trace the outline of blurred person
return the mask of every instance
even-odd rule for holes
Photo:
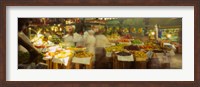
[[[74,33],[74,40],[76,43],[76,47],[84,47],[85,45],[84,41],[83,32],[81,31],[77,33]]]
[[[96,58],[96,62],[95,65],[96,63],[96,68],[101,69],[107,68],[106,64],[107,65],[106,63],[110,60],[106,58],[106,54],[105,47],[107,47],[111,44],[110,43],[106,36],[102,34],[103,32],[99,30],[97,33],[96,37],[95,35],[96,39],[96,50],[95,48],[96,56],[95,54]]]
[[[74,27],[70,26],[66,26],[66,28],[67,34],[62,37],[64,41],[64,44],[68,47],[76,46],[75,45],[73,34]]]
[[[88,35],[85,40],[85,44],[88,52],[94,54],[95,56],[95,46],[96,40],[94,36],[94,31],[93,30],[89,30],[88,33]],[[94,60],[92,61],[95,61],[95,57],[94,55]]]
[[[95,37],[96,37],[96,47],[99,48],[97,47],[104,48],[110,46],[110,43],[107,37],[103,34],[102,33],[104,32],[100,31],[99,31]]]

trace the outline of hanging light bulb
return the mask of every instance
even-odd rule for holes
[[[60,25],[62,24],[58,24],[58,27],[62,26]]]
[[[167,34],[167,38],[171,38],[171,34]]]
[[[151,32],[151,35],[155,35],[155,32]]]
[[[59,31],[58,30],[57,26],[55,29],[55,32]]]

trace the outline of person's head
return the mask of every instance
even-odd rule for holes
[[[92,29],[95,33],[99,32],[99,27],[94,25],[95,26],[91,26],[91,31]]]
[[[66,26],[65,28],[68,33],[72,33],[74,31],[75,27],[76,26]]]
[[[82,31],[78,33],[81,35],[83,35],[83,31]]]
[[[77,34],[83,35],[83,30],[80,30],[76,32],[79,33]]]

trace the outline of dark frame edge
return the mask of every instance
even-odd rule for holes
[[[6,5],[9,6],[45,6],[43,5],[48,6],[81,6],[79,5],[84,6],[190,6],[196,4],[194,3],[199,1],[195,0],[147,0],[149,1],[143,0],[19,0],[21,1],[13,0],[6,0]],[[146,3],[143,2],[147,1],[146,2]],[[160,3],[158,4],[155,3]]]
[[[3,87],[6,85],[6,24],[4,24],[6,21],[6,7],[5,0],[1,0],[0,3],[0,9],[1,9],[0,11],[2,16],[0,16],[0,21],[1,19],[0,24],[1,25],[0,29],[1,27],[0,32],[0,43],[1,41],[0,47],[0,51],[1,49],[0,54],[0,61],[2,61],[0,67],[0,74],[1,72],[0,77],[0,86],[4,86]]]
[[[195,40],[197,40],[195,44],[194,43],[194,47],[196,44],[197,48],[197,49],[194,50],[195,55],[194,53],[194,56],[197,57],[193,60],[195,60],[194,64],[195,63],[194,67],[195,65],[195,73],[194,71],[195,78],[194,76],[195,80],[194,78],[195,82],[195,84],[197,87],[200,86],[200,53],[199,55],[200,49],[200,43],[199,45],[200,41],[200,0],[198,0],[195,5],[194,8],[195,6],[195,10],[194,14],[195,18],[194,17],[195,21],[194,28],[196,31],[194,37],[195,35]]]

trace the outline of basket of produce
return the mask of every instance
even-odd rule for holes
[[[107,47],[105,48],[106,52],[109,52],[107,53],[112,52],[119,52],[124,50],[124,46],[126,46],[121,44],[119,45]]]
[[[141,51],[135,51],[134,54],[136,61],[146,61],[147,59],[147,54],[145,52]]]
[[[118,61],[134,61],[133,55],[130,53],[123,51],[118,53],[117,52],[117,57]]]
[[[129,46],[124,46],[124,49],[129,50],[139,50],[141,49],[137,46],[131,45]]]
[[[52,62],[56,63],[63,64],[66,66],[67,66],[69,59],[70,58],[74,55],[72,51],[68,50],[61,50],[63,51],[55,52],[54,58],[53,56]]]
[[[57,54],[53,57],[57,58],[61,58],[72,57],[73,56],[73,52],[69,50],[62,50],[64,51],[56,52]]]
[[[131,43],[129,39],[121,39],[117,41],[120,43],[118,44],[122,44],[131,45]]]
[[[139,45],[140,46],[145,44],[140,40],[136,39],[134,40],[132,40],[132,44],[135,45]]]
[[[48,53],[43,54],[43,60],[47,60],[52,59],[54,54],[50,52],[46,52]]]
[[[91,63],[93,55],[92,53],[88,53],[88,52],[83,51],[81,52],[77,52],[72,59],[72,62],[75,63],[81,64],[85,64],[89,65]]]
[[[76,51],[74,52],[85,51],[86,49],[86,47],[79,46],[77,47],[68,47],[65,49]]]

